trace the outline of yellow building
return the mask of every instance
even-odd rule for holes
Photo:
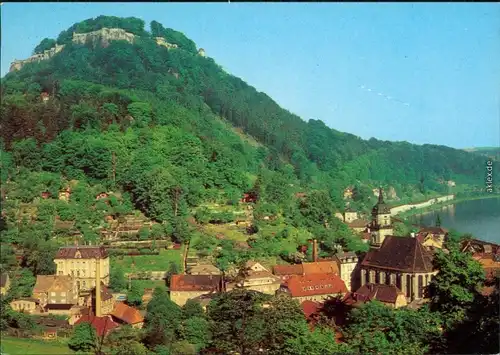
[[[342,253],[339,253],[334,256],[339,268],[339,276],[344,282],[348,290],[352,292],[352,284],[355,283],[357,267],[359,259],[357,255],[353,252],[346,252]]]
[[[226,290],[229,291],[236,288],[243,288],[256,291],[267,294],[274,295],[281,285],[281,279],[273,274],[259,263],[252,261],[248,261],[245,265],[245,269],[241,271],[237,281],[226,284]]]
[[[21,298],[11,301],[10,304],[11,308],[15,311],[20,312],[32,314],[31,313],[39,312],[40,311],[39,306],[39,301],[33,298]]]
[[[10,287],[10,277],[9,277],[8,273],[2,273],[0,276],[0,295],[6,295]]]
[[[222,277],[219,275],[188,275],[179,274],[175,275],[172,275],[170,285],[170,299],[179,306],[183,306],[189,299],[193,299],[203,295],[218,293],[222,290]]]
[[[96,286],[96,260],[100,258],[100,279],[105,285],[109,285],[109,257],[103,246],[72,246],[70,247],[64,247],[60,248],[54,260],[57,267],[57,275],[67,275],[71,276],[75,279],[78,290],[90,290]]]
[[[33,291],[33,297],[39,301],[41,306],[44,307],[48,304],[77,304],[78,296],[78,292],[75,281],[71,276],[65,275],[37,275],[36,282]]]
[[[384,203],[383,192],[380,187],[378,198],[378,203],[373,207],[372,212],[372,221],[369,228],[371,235],[371,245],[374,247],[380,247],[382,244],[386,236],[393,234],[393,229],[391,221],[391,211],[388,205]]]

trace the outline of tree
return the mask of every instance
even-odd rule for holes
[[[35,54],[42,53],[46,50],[48,50],[56,46],[56,40],[47,38],[44,38],[35,48],[33,52]]]
[[[171,344],[177,339],[177,335],[179,331],[182,317],[182,312],[179,306],[170,300],[164,289],[160,288],[156,288],[153,293],[153,296],[147,307],[147,313],[145,321],[145,342],[150,349],[154,349],[157,345],[164,345]]]
[[[357,353],[377,353],[390,354],[394,353],[417,354],[425,354],[429,347],[429,343],[440,336],[439,325],[440,327],[439,318],[427,311],[425,307],[421,310],[416,311],[409,309],[392,309],[377,301],[373,301],[363,305],[361,308],[352,310],[348,321],[348,325],[346,333],[346,341],[351,349]]]
[[[251,353],[257,351],[265,340],[266,332],[266,324],[263,317],[262,304],[270,297],[255,291],[239,290],[240,289],[221,294],[208,305],[207,310],[208,318],[210,322],[213,339],[212,343],[216,348],[226,352],[237,351],[242,354]]]
[[[112,264],[110,272],[110,288],[111,288],[115,291],[119,291],[124,290],[127,286],[127,281],[124,274],[122,267],[116,264]]]
[[[342,354],[346,354],[350,353],[348,346],[344,344],[340,345],[336,343],[334,332],[331,329],[318,327],[312,331],[305,327],[302,332],[296,337],[286,339],[282,352],[279,354],[302,355]]]
[[[195,345],[197,350],[201,349],[207,346],[211,339],[210,326],[209,322],[205,318],[197,316],[184,320],[180,332],[181,337],[183,338],[191,344]]]
[[[454,323],[462,321],[467,313],[467,309],[470,308],[479,297],[478,288],[484,283],[485,277],[481,264],[473,259],[470,254],[460,252],[458,242],[449,239],[445,246],[448,251],[447,253],[440,250],[436,252],[434,260],[434,266],[440,271],[432,280],[427,288],[427,295],[430,299],[430,304],[431,310],[441,313],[445,321],[445,328],[452,327]]]
[[[132,283],[131,287],[127,294],[127,303],[131,306],[138,306],[142,304],[142,301],[143,291],[136,283]]]
[[[436,217],[435,226],[438,227],[442,226],[441,225],[441,220],[439,212],[438,214],[437,212]]]
[[[95,350],[97,346],[97,338],[95,330],[90,323],[85,322],[78,324],[74,327],[73,333],[71,337],[68,342],[68,345],[72,350],[82,352],[90,352]]]
[[[134,328],[130,326],[126,325],[119,328],[110,333],[105,339],[104,348],[106,354],[115,355],[119,355],[123,354],[130,355],[144,355],[148,354],[146,347],[141,343],[142,331]]]
[[[205,317],[205,313],[200,303],[195,300],[191,299],[189,299],[182,308],[183,316],[184,319],[188,319],[194,317],[204,318]]]

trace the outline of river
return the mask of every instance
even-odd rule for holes
[[[471,233],[475,238],[500,244],[500,198],[489,198],[491,199],[473,200],[460,202],[456,204],[444,206],[442,209],[412,216],[409,218],[412,222],[422,224],[428,226],[434,226],[437,214],[440,214],[441,226],[448,229],[454,229],[461,233]]]

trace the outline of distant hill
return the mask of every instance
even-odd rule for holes
[[[475,147],[471,148],[467,148],[463,149],[464,151],[484,156],[488,156],[493,158],[496,160],[500,160],[500,147]]]

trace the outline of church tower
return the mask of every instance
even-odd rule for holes
[[[374,247],[380,247],[384,240],[387,235],[393,235],[393,229],[391,219],[391,212],[389,207],[384,201],[382,188],[379,188],[379,193],[378,200],[377,204],[373,207],[372,212],[372,220],[370,224],[371,238],[371,245]]]

